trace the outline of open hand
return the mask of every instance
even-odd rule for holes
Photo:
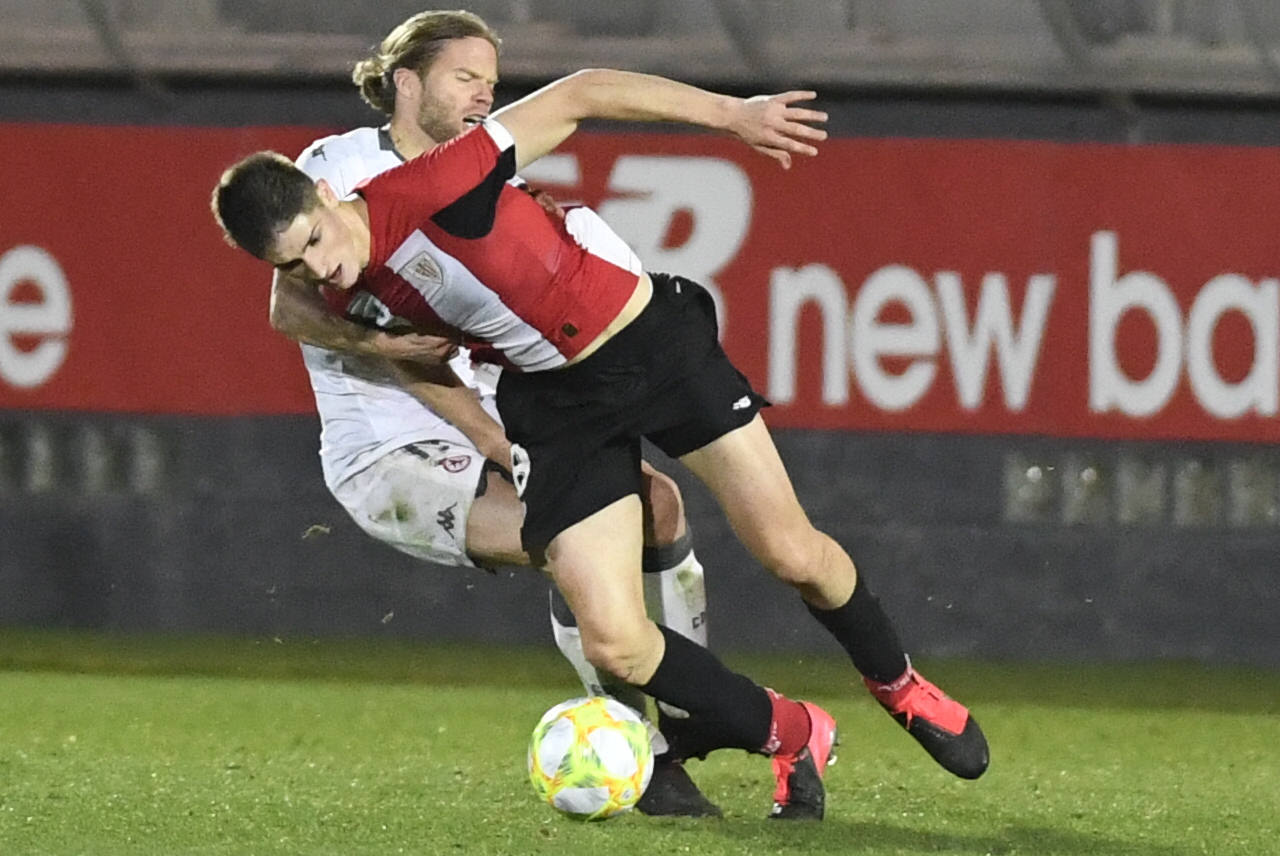
[[[817,148],[812,144],[827,139],[827,133],[824,129],[812,127],[812,123],[822,123],[828,119],[826,112],[794,106],[794,102],[809,101],[817,97],[814,91],[789,91],[780,94],[755,96],[738,103],[736,116],[729,126],[730,132],[761,153],[779,162],[784,169],[790,169],[792,155],[816,156]]]

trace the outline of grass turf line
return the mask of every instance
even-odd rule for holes
[[[1179,665],[1092,668],[931,663],[927,672],[975,708],[993,744],[993,768],[979,782],[961,782],[946,775],[857,688],[839,658],[730,658],[740,668],[827,705],[841,721],[845,742],[830,775],[828,819],[822,824],[783,824],[763,819],[772,789],[766,761],[740,752],[720,753],[690,770],[729,816],[722,822],[661,820],[629,816],[590,826],[567,820],[535,802],[524,775],[525,740],[542,710],[578,691],[554,651],[336,641],[159,640],[5,631],[0,640],[0,854],[191,854],[380,853],[537,854],[660,853],[1067,854],[1161,856],[1274,852],[1280,787],[1280,675],[1239,670],[1226,673]]]

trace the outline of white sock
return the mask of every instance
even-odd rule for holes
[[[570,663],[579,677],[588,696],[606,695],[599,673],[586,658],[582,647],[579,628],[574,624],[565,623],[569,617],[564,621],[557,615],[558,607],[562,607],[564,612],[568,614],[568,607],[553,589],[550,594],[550,615],[554,638],[561,653]]]
[[[550,615],[554,638],[560,651],[573,667],[589,696],[602,695],[611,696],[637,713],[648,727],[654,752],[660,754],[668,750],[667,743],[647,716],[647,697],[641,690],[609,675],[601,675],[586,658],[582,646],[579,628],[574,624],[566,623],[573,620],[566,602],[554,589],[550,593]]]
[[[703,647],[707,646],[706,612],[707,606],[704,570],[691,547],[691,537],[687,534],[669,547],[646,549],[643,579],[646,607],[651,618]],[[688,718],[688,712],[662,702],[657,702],[663,713],[674,718]]]
[[[649,551],[646,551],[646,571],[643,576],[646,607],[651,618],[702,646],[707,647],[707,632],[706,623],[707,603],[704,570],[690,546],[675,561],[655,570],[649,567]],[[661,552],[655,550],[653,554],[657,558]]]

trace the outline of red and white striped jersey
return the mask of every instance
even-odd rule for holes
[[[514,139],[499,123],[489,118],[480,126],[404,164],[372,178],[357,189],[368,204],[371,237],[370,262],[353,289],[337,297],[342,312],[384,326],[406,321],[416,325],[446,324],[461,332],[469,342],[486,343],[490,348],[473,349],[473,356],[523,371],[540,371],[564,365],[595,339],[620,312],[634,291],[642,266],[632,250],[589,208],[571,208],[563,219],[552,217],[527,193],[506,183],[515,175]]]

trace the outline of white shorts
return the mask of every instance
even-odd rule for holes
[[[477,567],[466,553],[466,530],[469,514],[484,473],[485,457],[473,446],[440,439],[432,439],[393,450],[334,487],[333,494],[362,529],[373,537],[417,558],[448,566]]]

